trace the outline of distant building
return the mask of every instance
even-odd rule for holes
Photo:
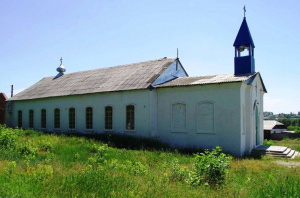
[[[270,139],[271,134],[276,133],[282,133],[282,132],[287,130],[287,128],[284,124],[279,122],[275,120],[264,120],[264,139]]]
[[[6,124],[13,127],[33,128],[46,131],[54,131],[86,133],[114,133],[148,137],[153,137],[174,147],[213,148],[220,145],[225,152],[240,156],[263,143],[263,95],[267,92],[259,72],[255,72],[254,53],[254,44],[245,17],[234,42],[235,53],[233,74],[189,77],[178,58],[166,58],[94,70],[72,73],[64,75],[65,69],[62,65],[57,68],[59,75],[44,78],[25,90],[9,99],[7,105]]]
[[[5,122],[5,103],[7,99],[6,95],[4,93],[0,93],[0,124],[4,124]]]

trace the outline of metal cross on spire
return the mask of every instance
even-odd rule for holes
[[[244,19],[245,17],[246,9],[245,4],[243,8],[244,12]]]
[[[62,56],[60,60],[62,66],[62,60],[63,62]]]

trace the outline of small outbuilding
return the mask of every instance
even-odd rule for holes
[[[287,130],[287,127],[282,123],[275,120],[264,120],[264,139],[270,139],[271,134],[278,133],[282,133],[282,132]]]

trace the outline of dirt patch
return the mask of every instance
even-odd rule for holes
[[[277,164],[283,165],[289,167],[289,168],[293,168],[300,167],[300,162],[294,162],[288,161],[290,162],[280,161],[276,161]]]

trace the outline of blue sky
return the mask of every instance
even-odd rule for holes
[[[16,93],[34,84],[44,77],[57,75],[56,69],[60,64],[60,57],[64,58],[63,65],[67,68],[67,73],[144,61],[164,57],[176,57],[176,48],[179,48],[179,57],[183,65],[190,76],[196,76],[233,73],[234,50],[233,43],[243,19],[243,6],[246,5],[246,17],[255,45],[255,54],[256,70],[261,73],[268,92],[265,96],[264,111],[272,111],[276,113],[287,113],[300,111],[299,100],[300,102],[299,82],[300,66],[298,57],[300,56],[300,28],[299,24],[300,16],[300,1],[296,0],[282,1],[277,0],[267,1],[256,0],[226,1],[210,1],[190,0],[186,1],[168,0],[97,0],[93,1],[65,0],[45,0],[41,1],[35,0],[22,1],[10,0],[1,0],[0,5],[0,36],[0,66],[1,72],[0,91],[10,97],[10,87],[13,83]]]

